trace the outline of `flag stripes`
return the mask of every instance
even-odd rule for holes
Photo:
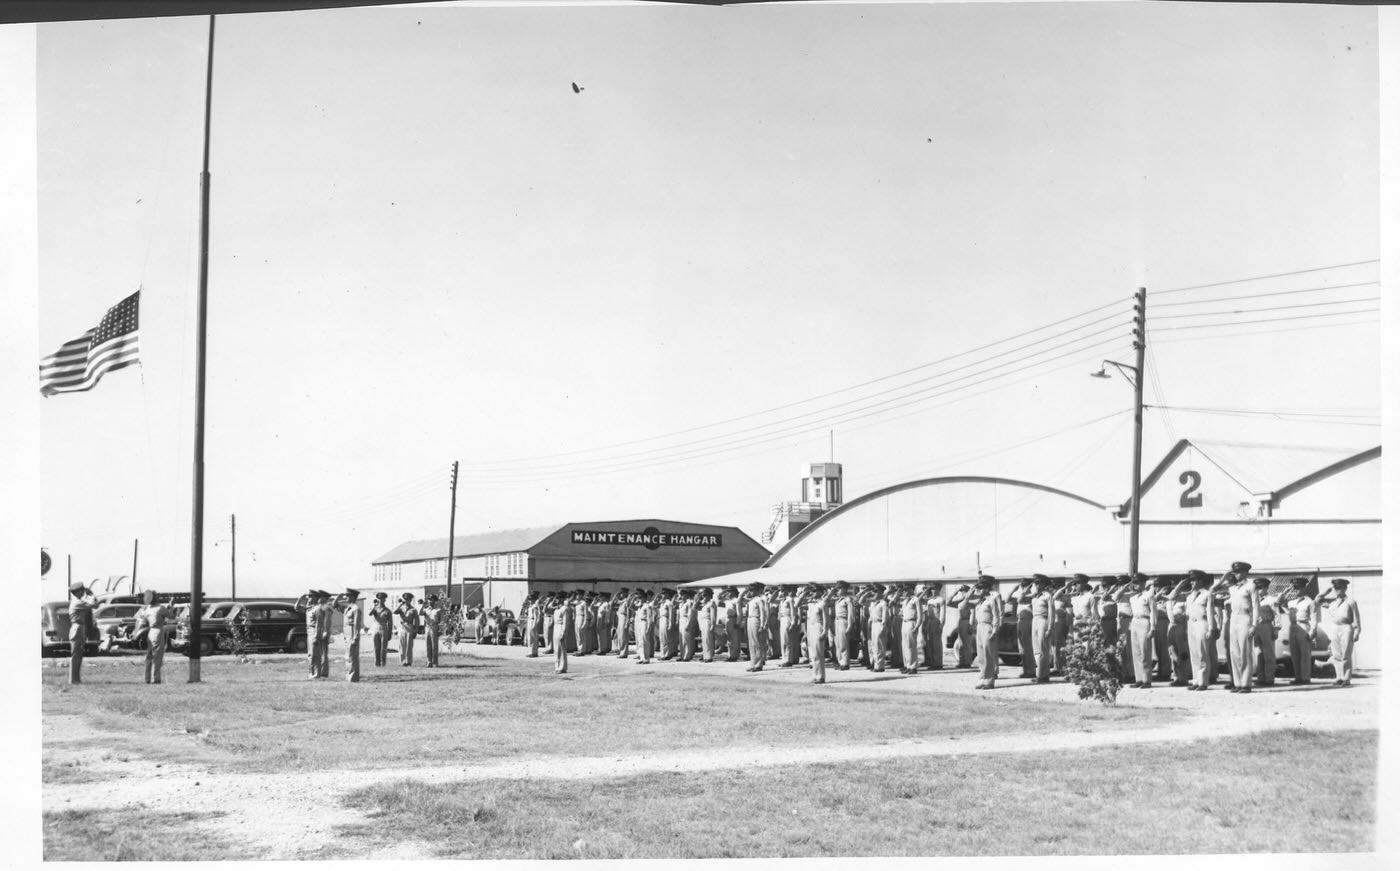
[[[40,361],[40,388],[43,395],[90,390],[107,373],[139,362],[139,290],[109,310],[96,327],[77,338],[61,345],[59,349]]]

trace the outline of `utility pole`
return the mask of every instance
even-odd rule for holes
[[[134,539],[133,558],[133,568],[131,578],[132,593],[135,594],[137,581],[137,571],[139,548],[139,539]]]
[[[1134,345],[1136,352],[1134,427],[1134,444],[1130,535],[1129,574],[1136,575],[1139,565],[1139,547],[1143,414],[1143,397],[1145,377],[1145,359],[1147,343],[1146,332],[1146,287],[1140,287],[1136,293],[1135,308]]]
[[[236,516],[232,513],[230,517],[231,525],[231,598],[236,600]]]
[[[455,554],[455,516],[458,470],[458,461],[453,461],[450,483],[451,495],[451,502],[449,528],[449,538],[446,579],[447,597],[449,609],[453,599],[453,566]]]

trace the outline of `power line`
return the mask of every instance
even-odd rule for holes
[[[1322,292],[1330,290],[1351,289],[1362,287],[1379,285],[1380,281],[1370,281],[1347,284],[1323,286],[1299,289],[1224,297],[1213,297],[1196,300],[1186,300],[1153,304],[1154,310],[1160,308],[1182,306],[1203,305],[1231,301],[1307,293]]]
[[[1221,311],[1199,312],[1156,316],[1154,320],[1168,320],[1186,318],[1258,313],[1287,310],[1380,301],[1382,297],[1375,297],[1359,298],[1267,307]]]
[[[1303,326],[1225,333],[1216,333],[1211,335],[1185,336],[1162,338],[1153,338],[1153,344],[1164,344],[1180,342],[1212,341],[1240,337],[1259,335],[1270,335],[1282,333],[1379,323],[1379,319],[1374,317],[1356,321],[1322,323]]]
[[[1276,323],[1280,322],[1343,316],[1353,314],[1361,314],[1375,312],[1379,312],[1380,308],[1371,308],[1351,311],[1312,314],[1268,319],[1261,319],[1210,324],[1188,325],[1173,327],[1158,327],[1155,331],[1171,331],[1200,329],[1216,327],[1230,327],[1264,323]]]
[[[1291,271],[1191,286],[1154,291],[1154,295],[1161,295],[1205,289],[1262,280],[1306,274],[1355,266],[1379,263],[1379,258],[1360,261]]]

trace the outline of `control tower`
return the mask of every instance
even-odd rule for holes
[[[834,462],[807,463],[802,470],[801,501],[779,503],[773,506],[770,525],[761,536],[763,544],[775,549],[782,546],[802,529],[824,514],[840,506],[843,498],[842,475],[842,465]]]

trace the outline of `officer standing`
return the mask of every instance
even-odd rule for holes
[[[1003,600],[996,588],[996,578],[983,574],[978,580],[975,591],[970,598],[974,604],[974,615],[976,626],[976,643],[977,655],[980,666],[980,677],[975,689],[993,689],[998,674],[999,656],[997,635],[1004,609]]]
[[[696,603],[694,598],[695,592],[692,588],[681,589],[679,594],[680,600],[678,606],[678,623],[680,634],[680,661],[688,662],[693,660],[696,646],[698,623],[698,617]]]
[[[1017,646],[1021,660],[1021,677],[1033,679],[1037,676],[1035,670],[1036,652],[1033,635],[1033,613],[1031,603],[1034,585],[1039,583],[1042,578],[1048,580],[1045,575],[1034,575],[1030,580],[1024,581],[1013,590],[1009,600],[1015,609]]]
[[[89,588],[80,582],[73,582],[69,588],[69,636],[70,646],[69,685],[80,684],[82,664],[85,657],[87,641],[95,631],[95,621],[93,615],[93,605],[95,601]]]
[[[745,671],[754,672],[763,670],[768,652],[768,627],[769,611],[768,604],[763,595],[764,585],[755,581],[749,588],[749,597],[744,604],[744,612],[746,616],[750,666]]]
[[[331,595],[325,591],[319,591],[319,610],[317,618],[317,634],[321,650],[319,661],[319,666],[318,678],[329,678],[329,649],[333,616],[334,612]]]
[[[792,585],[782,586],[778,607],[779,631],[781,654],[779,668],[788,668],[797,663],[798,653],[795,648],[797,632],[797,613],[798,607],[795,589]]]
[[[142,628],[146,628],[145,669],[145,684],[162,684],[163,661],[166,645],[166,624],[169,618],[169,612],[165,605],[157,601],[156,593],[152,590],[147,590],[142,593],[143,608],[137,613],[134,631],[138,633]]]
[[[1258,577],[1254,581],[1258,610],[1254,639],[1258,652],[1255,664],[1255,681],[1260,686],[1271,686],[1275,684],[1277,665],[1275,645],[1278,632],[1277,622],[1276,598],[1267,596],[1271,583],[1268,578]]]
[[[599,593],[595,596],[594,607],[594,629],[595,651],[600,656],[607,655],[611,652],[613,633],[613,618],[611,597],[603,593]]]
[[[1282,595],[1279,606],[1287,616],[1289,638],[1290,658],[1294,677],[1289,683],[1296,685],[1306,685],[1311,683],[1312,652],[1315,644],[1318,616],[1316,604],[1307,594],[1308,578],[1299,577],[1292,580],[1291,589]]]
[[[1168,616],[1167,643],[1167,654],[1171,671],[1174,677],[1171,686],[1186,687],[1190,685],[1192,673],[1188,623],[1188,608],[1184,596],[1190,580],[1182,579],[1169,591],[1159,596],[1159,602],[1164,605]]]
[[[944,639],[943,634],[945,604],[942,595],[942,582],[932,582],[926,586],[924,593],[924,624],[923,628],[924,650],[924,665],[930,670],[941,670],[943,666]]]
[[[715,650],[715,629],[717,618],[717,609],[713,590],[706,589],[701,591],[699,604],[696,610],[696,620],[700,636],[702,662],[708,663],[713,662]]]
[[[1359,608],[1353,598],[1349,596],[1349,579],[1334,579],[1329,590],[1320,595],[1317,600],[1318,607],[1326,605],[1331,624],[1331,640],[1330,651],[1336,674],[1333,686],[1351,687],[1353,667],[1354,646],[1360,635],[1361,627]]]
[[[851,593],[850,584],[844,580],[838,580],[836,584],[836,595],[833,613],[833,640],[835,647],[837,670],[848,670],[850,665],[850,648],[851,634],[857,622],[857,607]]]
[[[314,680],[319,677],[320,670],[319,661],[321,651],[318,646],[320,607],[320,600],[318,591],[313,589],[307,593],[306,606],[304,614],[306,625],[306,634],[308,650],[309,674],[308,679]]]
[[[886,624],[889,617],[887,604],[884,597],[886,592],[884,585],[877,583],[870,586],[871,596],[868,603],[868,668],[878,673],[884,672],[887,653],[886,646]]]
[[[1229,612],[1229,636],[1228,647],[1230,656],[1232,692],[1247,693],[1252,691],[1253,665],[1253,638],[1259,611],[1256,589],[1247,579],[1248,564],[1236,562],[1232,566],[1232,572],[1227,575],[1231,584],[1227,593]]]
[[[918,674],[918,646],[924,623],[924,607],[922,602],[914,593],[912,589],[906,589],[905,594],[899,604],[901,621],[900,630],[901,651],[902,657],[901,672],[910,675]]]
[[[1053,612],[1051,634],[1051,676],[1061,676],[1065,675],[1066,657],[1065,649],[1068,642],[1073,624],[1073,618],[1070,597],[1070,583],[1063,581],[1057,581],[1054,587],[1052,598],[1052,606]]]
[[[413,661],[413,648],[420,623],[419,614],[413,606],[414,596],[410,593],[404,592],[401,597],[401,601],[395,612],[399,622],[399,648],[401,667],[411,666]]]
[[[374,652],[374,663],[377,668],[387,665],[387,653],[389,640],[393,633],[393,613],[386,606],[387,593],[380,592],[375,594],[375,603],[372,607],[369,614]]]
[[[1156,679],[1169,682],[1173,679],[1171,655],[1168,638],[1171,622],[1169,611],[1171,598],[1168,592],[1173,585],[1169,578],[1159,576],[1154,583],[1153,642],[1154,654],[1156,658]]]
[[[673,630],[676,618],[674,602],[671,597],[671,591],[663,588],[660,593],[660,601],[657,606],[657,611],[659,623],[659,634],[660,650],[659,661],[668,661],[674,659],[676,655]]]
[[[1034,679],[1036,683],[1050,683],[1052,649],[1052,620],[1055,612],[1052,585],[1050,578],[1042,574],[1033,575],[1035,587],[1030,601],[1031,621],[1031,645],[1034,656]]]
[[[617,609],[616,614],[616,643],[619,658],[627,659],[629,654],[629,639],[632,628],[633,613],[635,606],[635,602],[629,593],[628,588],[621,588],[614,597]]]
[[[807,655],[811,665],[814,684],[825,684],[826,637],[826,605],[829,594],[823,595],[822,591],[816,584],[807,586],[806,595],[799,603],[805,612]]]
[[[532,592],[529,597],[528,606],[525,610],[526,632],[529,647],[528,658],[538,658],[541,645],[544,629],[544,612],[543,597],[537,592]]]
[[[343,624],[343,637],[346,644],[346,682],[360,682],[360,639],[364,626],[364,617],[359,605],[359,590],[347,588]]]
[[[555,653],[555,674],[567,674],[568,662],[568,647],[567,640],[569,624],[573,619],[573,608],[568,600],[561,592],[555,596],[552,604],[553,618],[553,645]]]
[[[972,587],[963,583],[954,593],[949,602],[949,606],[955,610],[956,623],[951,633],[957,646],[958,660],[958,668],[971,668],[974,661],[976,651],[974,621],[974,603]]]
[[[1155,608],[1154,595],[1145,578],[1138,576],[1134,578],[1130,588],[1133,592],[1129,599],[1129,610],[1131,615],[1130,634],[1130,651],[1133,662],[1133,670],[1138,679],[1132,686],[1136,688],[1150,689],[1153,670],[1153,615]]]
[[[430,594],[421,612],[422,623],[424,628],[425,650],[428,668],[437,667],[438,663],[442,611],[437,594]]]

